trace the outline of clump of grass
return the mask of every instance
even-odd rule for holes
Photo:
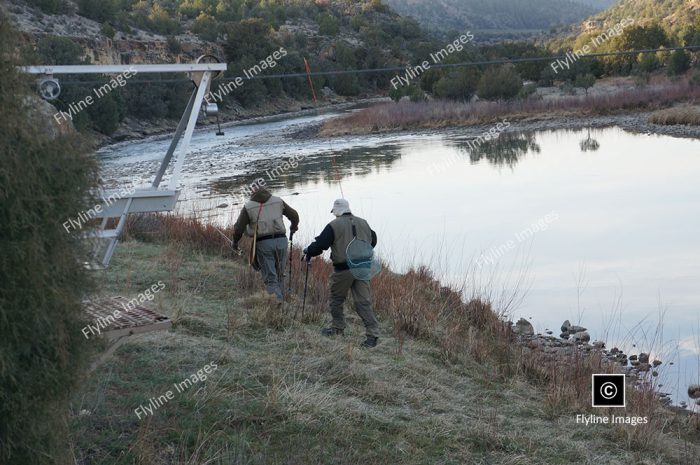
[[[673,103],[700,97],[700,86],[693,86],[684,81],[668,85],[661,85],[639,90],[626,90],[607,95],[570,96],[547,100],[528,99],[508,101],[483,101],[468,103],[440,100],[417,102],[386,103],[372,106],[354,113],[327,121],[320,131],[321,135],[330,136],[348,134],[360,134],[422,128],[435,128],[497,123],[505,118],[511,121],[520,119],[536,117],[545,119],[553,116],[606,114],[637,109],[654,109]]]
[[[259,291],[242,299],[239,304],[250,316],[251,321],[256,327],[269,328],[280,330],[287,328],[291,325],[293,315],[288,312],[288,308],[280,304],[275,296],[269,294],[263,291]]]
[[[656,124],[667,125],[700,125],[700,106],[685,104],[670,108],[654,111],[649,117],[649,122]]]
[[[231,245],[221,234],[231,239],[233,235],[233,227],[217,228],[213,225],[203,223],[195,218],[186,218],[173,215],[151,214],[143,214],[141,215],[129,215],[124,231],[124,237],[140,240],[146,242],[160,242],[185,244],[194,249],[201,252],[212,253],[233,257]],[[244,238],[241,243],[245,246],[248,238]]]

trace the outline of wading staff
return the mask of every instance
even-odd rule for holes
[[[290,241],[289,250],[289,264],[288,283],[287,292],[289,296],[291,296],[292,288],[292,261],[293,243],[293,239],[294,231],[290,232],[290,238],[289,243]]]
[[[301,316],[302,322],[304,316],[306,296],[307,296],[308,282],[309,269],[311,265],[311,258],[306,256],[301,257],[306,260],[306,268],[304,286],[303,296],[303,300]],[[296,318],[296,311],[295,313],[295,320]]]

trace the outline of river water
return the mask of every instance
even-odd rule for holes
[[[617,128],[579,131],[554,131],[523,134],[508,133],[476,148],[464,129],[429,133],[315,139],[293,138],[289,134],[333,116],[333,112],[268,120],[226,127],[224,136],[216,137],[213,130],[197,130],[183,174],[179,211],[222,226],[236,220],[245,186],[262,181],[302,214],[299,243],[311,240],[332,217],[329,212],[333,200],[344,194],[356,214],[367,219],[379,235],[378,254],[396,271],[423,264],[430,266],[441,281],[463,287],[466,293],[485,293],[508,310],[510,319],[529,318],[537,332],[553,331],[556,336],[564,319],[587,327],[592,336],[631,353],[650,352],[664,362],[657,382],[678,401],[687,401],[686,386],[699,380],[700,344],[700,141],[662,136],[629,133]],[[147,183],[152,177],[170,141],[165,137],[113,145],[100,150],[106,184],[118,185],[135,178]]]

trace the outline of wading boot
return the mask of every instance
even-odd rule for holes
[[[370,336],[368,335],[366,339],[360,346],[362,348],[373,348],[377,346],[378,342],[378,337]]]

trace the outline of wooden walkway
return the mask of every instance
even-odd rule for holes
[[[88,316],[89,324],[95,327],[99,327],[100,333],[104,335],[110,344],[109,348],[105,351],[93,365],[93,369],[113,354],[116,349],[131,336],[155,331],[166,330],[172,326],[172,320],[167,317],[147,308],[134,299],[130,300],[121,296],[84,301],[84,311]]]

